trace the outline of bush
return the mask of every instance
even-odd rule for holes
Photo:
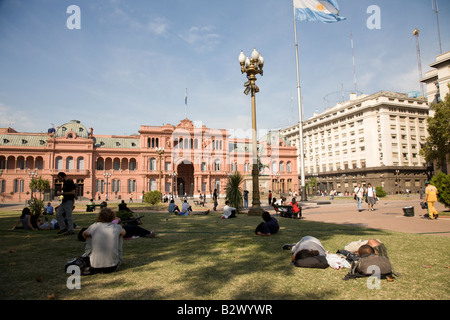
[[[242,208],[243,197],[241,188],[240,187],[241,183],[243,182],[244,178],[239,172],[235,172],[234,174],[228,176],[227,185],[225,189],[226,191],[226,197],[230,202],[230,206],[236,208],[236,213],[239,213],[239,209]]]
[[[377,197],[385,197],[387,194],[381,186],[377,187],[375,189]]]
[[[439,202],[443,204],[447,207],[450,207],[450,175],[439,172],[437,175],[432,178],[431,183],[437,188],[439,193],[438,193],[437,197]]]
[[[155,191],[151,191],[146,193],[144,196],[144,201],[147,203],[151,203],[149,204],[154,205],[160,202],[161,202],[161,197],[162,195],[160,191],[156,190]]]

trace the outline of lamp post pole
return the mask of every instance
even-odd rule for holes
[[[161,181],[162,170],[161,165],[162,156],[164,153],[164,148],[158,147],[160,148],[156,148],[156,152],[159,157],[159,190],[162,194]]]
[[[252,206],[249,211],[249,215],[261,215],[263,211],[260,201],[259,184],[259,171],[257,151],[257,136],[256,113],[256,93],[260,92],[255,80],[257,80],[256,75],[260,74],[262,76],[263,74],[264,58],[255,48],[251,54],[251,58],[245,56],[245,55],[242,51],[239,57],[239,61],[241,68],[241,72],[242,74],[246,73],[248,81],[244,85],[246,88],[244,92],[247,96],[251,92],[252,122],[252,155],[253,159],[252,174]]]
[[[104,172],[104,176],[106,179],[106,200],[109,200],[108,193],[108,189],[109,179],[112,175],[112,172]]]

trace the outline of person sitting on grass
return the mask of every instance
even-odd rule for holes
[[[175,204],[174,199],[171,199],[169,204],[168,209],[169,213],[175,213],[173,214],[178,215],[180,212],[179,207]]]
[[[277,233],[279,229],[279,225],[277,220],[273,217],[271,216],[269,212],[265,211],[262,215],[264,222],[261,223],[256,227],[255,232],[256,235],[265,236],[270,236],[273,234]]]
[[[85,253],[89,256],[90,264],[90,273],[110,273],[117,270],[122,260],[123,237],[125,236],[126,232],[121,226],[113,222],[115,215],[114,211],[108,208],[104,208],[97,214],[97,222],[88,227],[82,234],[83,238],[87,240],[85,249]]]
[[[186,199],[185,199],[182,205],[182,208],[179,214],[180,215],[186,215],[184,216],[191,215],[205,215],[209,214],[210,210],[203,211],[199,211],[195,212],[189,204]]]
[[[118,204],[119,211],[127,211],[133,213],[133,211],[127,207],[126,203],[125,203],[123,199],[119,205]]]
[[[17,221],[13,226],[11,229],[11,230],[15,230],[17,228],[28,230],[34,230],[36,229],[32,226],[31,217],[31,212],[29,208],[27,207],[25,208],[23,208],[21,215]],[[18,227],[18,226],[21,222],[22,226],[23,227]]]
[[[222,219],[236,218],[236,209],[233,207],[229,206],[230,202],[231,201],[227,200],[225,201],[225,205],[223,209],[224,213],[223,211]]]
[[[185,199],[182,205],[181,211],[180,211],[179,215],[189,215],[189,212],[192,212],[192,208],[189,204],[186,199]]]

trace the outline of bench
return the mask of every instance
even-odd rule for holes
[[[294,208],[290,205],[278,206],[280,205],[274,204],[273,206],[275,210],[277,215],[279,214],[281,218],[282,217],[293,218],[297,218],[297,215],[293,213],[292,209]],[[303,208],[299,207],[300,211],[300,216]]]
[[[200,200],[194,200],[195,205],[200,206],[198,205],[203,205],[204,207],[205,202]]]

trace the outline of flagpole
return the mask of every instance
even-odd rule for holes
[[[185,100],[185,119],[187,119],[187,89],[186,87]]]
[[[298,45],[297,34],[297,26],[295,16],[295,7],[293,3],[293,9],[295,41],[296,54],[297,74],[297,82],[298,86],[297,87],[298,99],[299,121],[299,150],[301,181],[301,201],[307,201],[305,177],[304,151],[303,136],[303,126],[302,105],[301,88],[300,84],[299,61]]]

